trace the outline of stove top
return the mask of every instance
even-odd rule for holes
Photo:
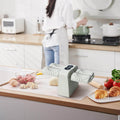
[[[84,35],[86,36],[81,35],[83,36],[79,35],[73,35],[73,39],[72,43],[85,44],[99,45],[103,45],[114,46],[119,46],[120,44],[120,36],[114,37],[105,37],[104,35],[103,39],[92,39],[91,40],[90,35]]]

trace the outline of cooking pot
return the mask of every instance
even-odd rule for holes
[[[79,27],[73,30],[73,34],[76,35],[88,35],[89,33],[89,28],[92,28],[92,26],[79,26]]]
[[[101,26],[101,27],[103,31],[103,36],[112,37],[120,36],[120,24],[116,24],[110,23],[108,24],[103,24],[103,26]]]

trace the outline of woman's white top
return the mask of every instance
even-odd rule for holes
[[[76,28],[76,24],[73,19],[73,11],[72,4],[68,1],[70,0],[56,0],[55,8],[51,17],[50,19],[46,14],[45,12],[44,16],[44,20],[43,29],[44,30],[46,34],[43,41],[43,46],[46,47],[56,46],[60,44],[60,42],[59,44],[60,40],[57,35],[58,31],[57,33],[58,30],[55,31],[55,34],[52,35],[52,37],[50,37],[49,33],[51,33],[53,29],[59,29],[66,26],[68,28]],[[49,3],[45,4],[48,5],[48,4]],[[59,32],[60,34],[60,31]]]
[[[61,28],[62,27],[67,26],[67,28],[76,28],[76,25],[74,21],[73,20],[73,11],[72,4],[68,1],[70,0],[56,0],[55,8],[51,17],[50,19],[46,14],[46,12],[44,16],[44,21],[43,30],[46,31],[53,29]]]

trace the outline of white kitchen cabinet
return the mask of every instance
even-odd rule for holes
[[[0,65],[7,66],[18,67],[23,68],[24,66],[24,45],[17,44],[5,43],[0,43]]]
[[[26,119],[24,120],[110,120],[108,119],[113,120],[117,120],[117,116],[116,115],[106,114],[98,112],[96,112],[85,110],[73,108],[61,106],[49,104],[39,102],[31,101],[27,101],[29,100],[25,101],[25,108],[24,106],[25,113],[25,117]]]
[[[22,100],[14,98],[0,96],[0,105],[1,109],[0,114],[0,120],[75,120],[73,119],[78,120],[118,120],[118,116],[116,115],[109,114],[97,112],[80,109],[73,108],[69,107],[67,107],[56,105],[45,103],[32,101],[26,100]]]
[[[25,112],[24,107],[25,106],[23,101],[19,99],[11,99],[7,97],[2,97],[1,95],[0,100],[0,109],[1,107],[0,116],[0,120],[25,120],[25,115],[24,117]]]
[[[4,66],[8,66],[21,68],[34,69],[41,69],[42,59],[42,48],[41,46],[33,45],[16,44],[7,43],[0,43],[0,65]]]
[[[92,50],[76,49],[70,48],[70,53],[69,57],[70,63],[71,64],[79,65],[77,66],[81,69],[86,69],[94,72],[96,74],[94,75],[105,76],[111,75],[111,70],[115,68],[114,57],[114,52],[102,51]]]
[[[115,52],[115,68],[120,70],[120,52]]]
[[[42,59],[42,46],[30,45],[25,45],[25,68],[32,69],[36,69],[40,70],[41,69]]]

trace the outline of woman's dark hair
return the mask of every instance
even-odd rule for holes
[[[55,6],[56,0],[49,0],[48,7],[47,5],[46,12],[47,16],[50,17],[52,16]]]

